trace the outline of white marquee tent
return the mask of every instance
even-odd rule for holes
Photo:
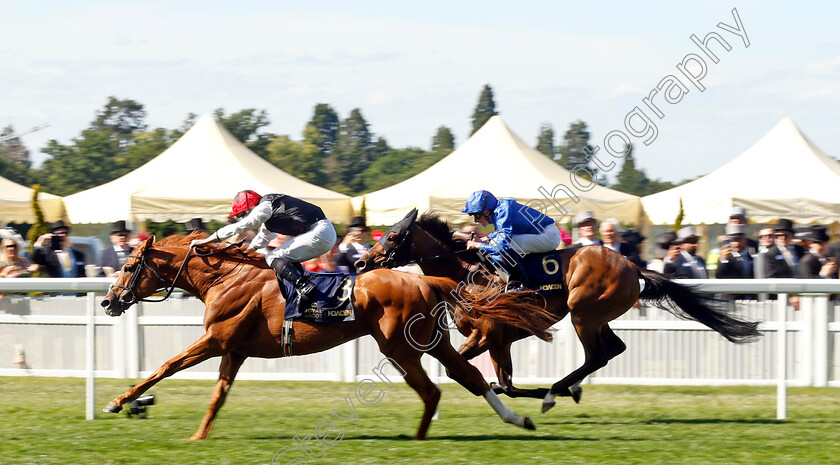
[[[32,206],[33,189],[21,185],[4,178],[0,177],[0,222],[31,223],[36,221]],[[39,191],[38,201],[46,222],[55,222],[64,216],[64,208],[60,197]]]
[[[354,198],[353,202],[358,211],[364,199],[368,224],[387,225],[397,222],[412,208],[418,208],[419,212],[435,211],[449,221],[461,224],[469,218],[461,212],[468,196],[476,190],[485,189],[500,197],[514,197],[521,203],[537,207],[550,216],[564,223],[572,219],[574,213],[584,210],[593,210],[599,219],[614,218],[625,223],[639,224],[641,211],[639,197],[602,187],[576,176],[573,182],[571,173],[526,143],[511,131],[500,117],[494,116],[462,146],[428,169],[407,180],[390,187]],[[566,187],[571,194],[580,198],[577,203],[567,194],[561,191],[560,186]],[[571,213],[565,218],[562,208]]]
[[[829,224],[840,220],[840,163],[822,152],[802,134],[790,118],[784,118],[769,132],[745,152],[713,172],[687,184],[642,198],[643,207],[652,224],[672,224],[679,212],[679,202],[682,198],[684,214],[682,224],[705,224],[726,223],[733,206],[745,207],[750,222],[771,223],[780,218],[787,218],[799,223],[815,223]]]
[[[319,205],[333,222],[348,222],[353,214],[351,202],[348,196],[302,181],[277,168],[254,153],[232,135],[209,114],[203,116],[175,143],[157,157],[135,170],[113,181],[63,198],[71,223],[109,223],[120,220],[141,221],[145,220],[185,222],[193,218],[226,221],[233,197],[241,190],[251,189],[263,195],[274,192],[288,194]]]

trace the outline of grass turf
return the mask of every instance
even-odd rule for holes
[[[539,413],[540,401],[503,398],[504,403],[520,414],[532,416],[538,428],[534,433],[501,422],[481,398],[473,397],[457,385],[444,384],[440,420],[433,421],[427,442],[412,441],[423,408],[415,392],[401,383],[377,405],[368,407],[355,403],[359,418],[357,425],[330,415],[333,408],[347,412],[344,396],[354,397],[355,384],[319,382],[272,382],[240,381],[235,384],[207,441],[183,441],[195,431],[205,412],[214,383],[207,381],[164,380],[150,391],[157,399],[146,420],[128,419],[125,414],[98,413],[97,421],[84,421],[84,379],[0,378],[0,464],[266,464],[283,446],[292,446],[293,437],[312,436],[321,419],[333,418],[345,436],[330,448],[312,445],[312,454],[325,453],[318,464],[431,464],[492,463],[737,464],[832,464],[840,462],[840,390],[833,388],[793,388],[789,390],[789,420],[775,420],[775,387],[699,387],[585,386],[581,404],[575,405],[567,398],[558,398],[558,406],[545,415]],[[125,380],[97,380],[97,411],[131,385]],[[277,463],[287,463],[296,458],[308,459],[302,451],[285,453]]]

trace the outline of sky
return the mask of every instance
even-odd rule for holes
[[[471,117],[483,85],[491,84],[500,116],[523,140],[535,146],[541,124],[551,124],[559,142],[571,122],[583,119],[589,126],[593,144],[604,148],[603,139],[613,131],[621,131],[634,143],[636,162],[650,177],[672,182],[707,174],[746,150],[784,117],[790,117],[815,145],[832,157],[840,157],[840,39],[837,34],[839,2],[714,1],[700,2],[563,2],[559,1],[405,2],[373,1],[351,2],[81,1],[77,2],[0,0],[0,128],[11,124],[18,131],[49,123],[49,127],[21,137],[37,165],[46,157],[38,151],[51,139],[70,144],[91,122],[110,96],[138,101],[146,107],[148,127],[178,128],[189,113],[204,114],[223,107],[229,114],[246,108],[266,109],[271,123],[265,130],[299,139],[316,103],[329,103],[343,118],[359,107],[374,133],[394,147],[430,147],[432,137],[441,124],[453,129],[458,147],[471,133]],[[686,90],[677,103],[664,102],[662,92],[649,99],[661,111],[661,119],[642,101],[670,74],[682,80]],[[625,117],[638,106],[656,128],[656,136],[635,137],[625,126]],[[693,53],[705,61],[706,73],[694,86],[676,66]],[[731,47],[728,52],[713,40],[708,47],[720,59],[716,64],[689,38],[693,34],[701,40],[714,31]],[[738,29],[732,10],[736,9],[745,38],[718,27],[719,22]],[[640,136],[645,122],[634,116],[630,123]],[[687,73],[701,73],[696,61],[687,65]],[[610,177],[621,168],[618,157]]]

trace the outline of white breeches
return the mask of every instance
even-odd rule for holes
[[[546,252],[554,250],[559,246],[562,241],[561,235],[558,229],[555,225],[548,225],[542,233],[538,234],[520,234],[511,236],[511,248],[519,252],[528,253],[533,253]]]
[[[330,251],[337,241],[337,235],[333,226],[329,220],[324,219],[317,222],[306,232],[296,236],[291,237],[280,246],[270,251],[266,255],[266,261],[270,266],[275,259],[285,258],[291,261],[300,263],[317,257]]]

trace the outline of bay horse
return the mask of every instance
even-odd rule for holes
[[[195,234],[188,236],[170,236],[155,244],[152,236],[134,249],[101,304],[108,315],[119,316],[132,305],[164,288],[170,293],[176,286],[198,297],[205,303],[204,327],[207,332],[179,354],[164,363],[146,379],[111,401],[104,412],[119,413],[123,404],[133,401],[160,380],[212,357],[221,356],[218,380],[208,409],[198,429],[190,439],[206,439],[240,367],[247,357],[276,358],[284,355],[282,336],[285,303],[282,299],[274,273],[266,264],[263,256],[234,245],[224,246],[208,245],[190,249],[190,241],[200,236]],[[457,283],[447,278],[423,277],[391,270],[358,275],[353,293],[355,312],[355,321],[331,323],[293,322],[293,348],[296,355],[320,352],[367,334],[373,335],[381,350],[404,374],[404,381],[417,392],[424,404],[424,410],[415,439],[424,439],[441,395],[439,390],[422,369],[420,359],[423,352],[410,344],[406,337],[406,324],[411,321],[411,336],[416,344],[431,346],[427,351],[455,374],[454,378],[476,396],[483,396],[505,422],[529,429],[535,429],[529,417],[521,417],[503,405],[481,376],[480,372],[455,351],[446,336],[432,346],[428,343],[443,314],[432,312],[437,303],[444,301],[457,305],[452,293]],[[545,337],[551,337],[540,329],[539,318],[523,317],[507,310],[510,305],[530,305],[513,297],[506,302],[491,301],[467,294],[468,303],[479,310],[477,314],[527,328]]]
[[[639,268],[621,255],[603,246],[587,246],[560,250],[559,261],[549,257],[543,264],[546,269],[556,274],[564,292],[540,297],[534,291],[518,293],[532,296],[534,302],[542,301],[553,317],[548,326],[571,314],[571,321],[585,352],[584,364],[547,389],[520,389],[513,386],[510,347],[512,343],[530,335],[525,330],[479,317],[456,320],[458,330],[467,338],[458,351],[469,360],[488,350],[499,381],[498,391],[513,397],[543,398],[542,412],[546,412],[555,405],[555,395],[570,396],[577,402],[580,396],[579,382],[625,350],[627,345],[610,329],[609,322],[624,314],[637,300],[642,299],[681,318],[699,321],[732,342],[741,343],[748,342],[760,336],[757,322],[745,321],[730,315],[713,296],[701,294],[690,287],[674,282],[657,272]],[[417,211],[413,210],[382,237],[356,264],[357,271],[396,266],[415,261],[426,275],[448,277],[490,298],[494,295],[506,295],[498,277],[480,262],[478,251],[465,249],[465,241],[454,239],[448,225],[433,213],[426,213],[416,220]]]

